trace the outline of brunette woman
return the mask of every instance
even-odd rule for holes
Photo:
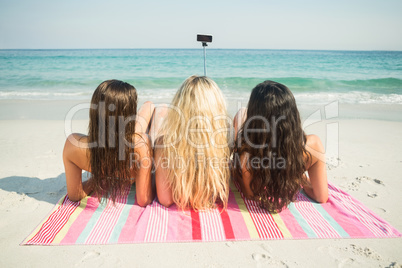
[[[154,108],[152,103],[146,102],[137,113],[137,93],[135,88],[130,84],[117,80],[109,80],[101,83],[93,93],[89,118],[89,135],[77,134],[71,134],[66,141],[63,153],[68,197],[73,201],[78,201],[93,192],[99,197],[110,197],[114,202],[121,192],[135,182],[136,186],[136,200],[139,206],[145,206],[153,201],[153,195],[151,179],[152,159],[152,149],[150,139],[146,132],[149,128],[149,124]],[[88,181],[82,182],[82,170],[92,173]]]
[[[234,148],[233,163],[234,176],[240,184],[243,193],[247,198],[256,200],[266,209],[271,212],[283,210],[290,202],[295,200],[296,195],[302,187],[306,194],[315,201],[323,203],[328,200],[328,189],[324,149],[320,137],[313,135],[306,135],[302,129],[300,117],[293,94],[285,85],[271,81],[266,81],[253,88],[248,104],[248,108],[239,111],[234,120],[234,124],[237,135]]]

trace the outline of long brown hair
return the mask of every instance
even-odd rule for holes
[[[108,80],[101,83],[97,88],[93,94],[91,102],[91,107],[89,115],[89,148],[91,172],[94,185],[94,191],[100,199],[103,196],[109,197],[114,201],[119,194],[130,182],[131,173],[130,170],[130,155],[134,150],[135,119],[137,107],[137,96],[136,89],[130,84],[117,80]]]
[[[268,80],[259,84],[253,89],[249,100],[246,120],[240,129],[234,150],[235,164],[235,176],[241,176],[241,167],[239,159],[242,154],[248,153],[247,169],[251,175],[250,187],[253,193],[255,200],[260,202],[261,206],[271,212],[280,211],[293,201],[301,186],[306,166],[305,156],[310,157],[305,147],[306,138],[302,129],[300,117],[293,94],[285,85]]]

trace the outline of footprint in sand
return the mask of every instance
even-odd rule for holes
[[[359,183],[366,182],[373,183],[377,185],[383,185],[384,187],[384,183],[380,180],[378,179],[374,179],[370,177],[365,176],[362,176],[358,177],[354,180],[361,182]]]
[[[370,167],[370,164],[363,164],[358,166],[361,167],[359,168]]]
[[[385,267],[388,268],[402,268],[402,264],[398,264],[397,262],[391,262],[390,264]]]
[[[253,253],[252,255],[253,261],[254,259],[257,263],[257,267],[282,267],[286,268],[289,267],[284,261],[276,260],[272,259],[271,256],[264,254],[257,253]]]
[[[331,157],[333,158],[329,158],[327,159],[327,163],[326,165],[328,170],[332,170],[337,168],[345,166],[344,165],[344,164],[341,160],[340,158],[335,158]]]
[[[344,268],[349,267],[350,267],[355,264],[356,260],[352,258],[348,258],[341,260],[339,263],[338,267],[341,268],[346,267]]]
[[[341,183],[340,184],[341,187],[350,191],[358,191],[360,188],[360,181],[355,181],[349,182],[347,177],[342,177],[343,182]]]
[[[257,262],[257,265],[263,267],[269,266],[270,267],[290,267],[283,261],[274,259],[271,253],[273,249],[272,248],[272,247],[265,243],[261,243],[260,245],[261,249],[265,251],[265,253],[253,253],[252,255],[252,259]]]
[[[367,258],[373,259],[376,260],[382,260],[382,257],[374,251],[372,249],[365,247],[365,248],[352,244],[348,247],[355,255],[363,256]]]
[[[100,252],[94,251],[88,252],[84,251],[84,256],[81,258],[80,263],[84,263],[88,261],[90,261],[90,262],[95,259],[99,257],[101,254]]]
[[[228,241],[230,242],[226,242],[225,245],[228,247],[230,247],[234,245],[234,242],[232,241]]]
[[[374,183],[381,185],[385,185],[384,184],[381,180],[377,179],[372,179]]]
[[[347,189],[351,191],[357,191],[359,190],[362,183],[367,183],[376,185],[380,185],[385,186],[385,185],[381,180],[365,176],[358,176],[360,177],[356,177],[352,182],[345,182],[340,185],[342,187]],[[378,195],[376,192],[372,193],[370,191],[367,195],[372,198],[374,198],[378,196]],[[342,177],[343,180],[347,180],[347,178],[346,177]]]
[[[108,252],[102,252],[102,253],[98,250],[92,250],[90,251],[84,251],[83,254],[84,255],[75,265],[75,267],[121,267],[122,265],[121,260],[114,255],[113,255]]]
[[[362,267],[363,263],[366,266],[371,266],[389,267],[389,260],[385,260],[375,251],[367,247],[363,247],[353,244],[343,247],[335,247],[331,246],[327,247],[320,247],[318,251],[328,254],[332,258],[338,263],[338,267]]]
[[[260,244],[260,247],[265,251],[268,253],[271,253],[273,250],[273,248],[269,245],[267,243],[264,243]]]
[[[263,254],[257,253],[253,253],[252,256],[253,260],[257,261],[257,262],[270,259],[270,256]]]
[[[360,188],[360,182],[353,182],[349,184],[347,188],[352,191],[358,191]]]

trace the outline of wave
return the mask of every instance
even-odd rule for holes
[[[313,78],[293,77],[216,77],[212,77],[222,89],[226,89],[240,91],[249,91],[255,86],[265,80],[272,80],[286,85],[294,92],[332,92],[367,91],[369,92],[393,94],[402,94],[402,79],[390,77],[388,78],[378,78],[362,80],[340,80]],[[78,90],[76,89],[94,90],[103,80],[91,78],[86,80],[60,79],[42,79],[35,77],[31,77],[18,80],[8,81],[4,80],[0,82],[0,91],[3,89],[12,89],[16,90],[27,89],[50,89],[58,91],[61,89],[68,90]],[[141,77],[120,79],[132,84],[138,89],[170,89],[179,87],[186,77],[153,77]]]
[[[213,77],[228,99],[243,99],[248,98],[252,88],[266,79],[273,80],[284,84],[288,86],[294,94],[296,98],[306,103],[316,101],[332,99],[339,100],[345,103],[393,103],[402,104],[402,79],[394,78],[377,78],[362,80],[338,80],[311,78],[289,77],[267,78],[249,77]],[[32,79],[28,84],[27,81],[21,81],[16,85],[10,86],[6,85],[4,81],[0,81],[0,99],[90,99],[93,92],[102,80],[91,79],[80,81],[70,81],[70,80],[58,81],[57,79],[51,80]],[[144,99],[156,100],[170,100],[186,77],[137,77],[129,79],[121,79],[132,84],[137,88],[139,96]]]
[[[5,89],[9,90],[44,90],[48,89],[57,91],[62,90],[66,90],[70,91],[86,89],[87,90],[94,90],[102,82],[107,79],[97,79],[93,78],[84,80],[56,78],[52,79],[46,79],[35,77],[26,77],[17,80],[11,79],[10,80],[4,79],[0,79],[0,91]],[[127,78],[129,79],[119,78],[119,79],[129,83],[140,89],[155,89],[178,88],[187,77],[138,77],[136,78]]]
[[[307,105],[311,104],[318,105],[327,104],[334,101],[338,101],[339,103],[356,104],[402,104],[402,94],[383,94],[368,92],[350,91],[352,92],[294,92],[295,99],[299,105]],[[0,100],[22,99],[23,100],[83,100],[90,101],[93,91],[73,92],[30,92],[26,91],[22,92],[13,91],[9,92],[4,92],[0,91]],[[157,103],[166,102],[170,102],[176,92],[176,89],[157,90],[153,89],[148,89],[139,91],[139,100],[142,101],[150,100]],[[249,98],[250,92],[223,90],[224,96],[229,102],[238,101],[247,102]]]
[[[340,80],[322,79],[312,78],[290,77],[268,78],[264,79],[260,78],[252,78],[231,77],[227,78],[216,78],[215,81],[223,88],[239,90],[250,90],[259,83],[263,82],[265,80],[271,80],[287,85],[292,92],[339,92],[362,91],[377,93],[396,94],[402,94],[402,79],[390,77],[391,78],[381,78],[362,80]]]
[[[29,99],[38,100],[45,100],[66,99],[87,99],[91,96],[93,92],[43,92],[31,91],[0,91],[0,99],[22,99],[31,100]]]
[[[322,105],[327,104],[334,101],[338,101],[339,103],[352,104],[398,104],[398,105],[402,104],[402,94],[382,94],[366,92],[361,92],[353,91],[355,92],[339,93],[334,93],[336,92],[328,93],[319,92],[315,93],[295,93],[295,99],[299,105],[310,104]]]

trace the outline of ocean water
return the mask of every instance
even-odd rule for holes
[[[277,81],[287,85],[293,92],[299,104],[324,104],[335,100],[341,103],[402,104],[402,52],[380,51],[315,51],[293,50],[247,50],[207,49],[207,75],[217,82],[228,101],[247,100],[253,87],[266,79]],[[118,79],[131,83],[137,88],[140,101],[169,102],[184,79],[193,74],[203,75],[203,49],[134,49],[86,50],[0,50],[0,99],[57,100],[71,99],[76,100],[89,100],[98,83],[110,79]]]

